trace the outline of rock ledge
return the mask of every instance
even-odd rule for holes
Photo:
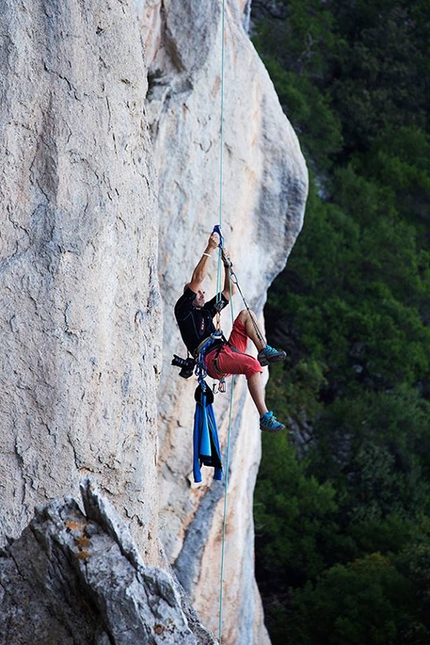
[[[81,485],[83,512],[76,500],[70,497],[52,502],[36,509],[35,516],[19,538],[0,551],[0,645],[24,644],[101,645],[169,644],[180,645],[216,645],[216,640],[203,626],[193,608],[188,604],[178,583],[170,572],[145,565],[126,526],[109,501],[102,497],[90,480],[86,478]]]

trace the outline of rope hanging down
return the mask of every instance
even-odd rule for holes
[[[217,274],[217,294],[221,293],[221,278],[222,248],[223,238],[221,232],[223,208],[223,158],[224,136],[224,95],[225,49],[225,0],[222,0],[221,33],[221,94],[220,117],[220,142],[219,165],[219,225],[213,229],[218,229],[218,233],[220,240],[220,246],[218,255]],[[227,509],[227,501],[229,470],[231,425],[232,417],[233,393],[233,383],[230,392],[230,403],[229,422],[227,436],[227,446],[225,476],[225,488],[223,518],[223,526],[221,546],[220,587],[219,600],[219,643],[222,645],[223,600],[223,585],[225,558],[225,541]],[[218,311],[217,316],[217,328],[220,332],[220,314]]]
[[[221,76],[220,99],[220,134],[219,157],[219,227],[222,227],[223,213],[223,159],[224,137],[224,99],[225,77],[225,0],[222,0],[221,25]],[[218,254],[217,273],[217,295],[221,292],[222,271],[221,264],[222,260],[221,247]],[[220,326],[220,317],[217,313],[216,324],[217,330]]]
[[[228,497],[229,475],[230,451],[233,406],[234,384],[234,377],[233,375],[230,388],[229,409],[229,417],[227,437],[226,456],[225,481],[225,490],[223,510],[222,538],[220,576],[220,587],[219,610],[219,644],[222,645],[223,591],[223,587],[225,563],[225,548],[227,521],[227,505]],[[234,319],[234,313],[233,304],[231,301],[231,320],[233,325]],[[230,275],[230,294],[231,292],[231,273]]]
[[[214,227],[213,232],[217,233],[220,239],[217,268],[217,294],[221,293],[222,269],[222,264],[228,265],[229,269],[230,289],[230,295],[232,290],[232,281],[236,286],[249,314],[259,340],[263,341],[262,335],[245,299],[231,262],[224,253],[224,239],[221,232],[223,209],[223,159],[224,137],[224,115],[225,61],[225,0],[222,0],[221,31],[221,93],[220,116],[220,140],[219,163],[219,224]],[[230,450],[234,384],[234,376],[232,382],[230,390],[229,411],[229,419],[227,437],[225,476],[225,489],[223,515],[221,550],[220,584],[219,605],[219,644],[222,645],[223,601],[223,592],[225,557],[225,550],[227,515],[227,507],[229,476]],[[222,335],[219,309],[216,315],[216,326],[217,332]],[[231,304],[232,325],[234,320],[233,304]],[[216,304],[220,303],[220,296],[218,295]]]

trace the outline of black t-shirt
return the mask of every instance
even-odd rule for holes
[[[182,338],[191,355],[201,342],[215,331],[215,326],[213,322],[213,318],[217,311],[217,305],[220,310],[227,306],[229,302],[221,293],[210,300],[200,309],[195,308],[193,304],[196,294],[188,286],[182,296],[178,299],[174,310]]]

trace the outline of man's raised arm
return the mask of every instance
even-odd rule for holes
[[[209,238],[206,248],[202,255],[193,272],[191,280],[187,285],[193,292],[197,293],[200,289],[201,285],[207,274],[209,261],[212,257],[212,252],[217,248],[219,241],[217,233],[212,233]]]

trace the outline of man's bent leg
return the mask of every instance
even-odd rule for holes
[[[251,396],[260,416],[260,429],[269,432],[277,432],[285,427],[283,424],[277,421],[272,412],[268,411],[265,401],[264,392],[264,387],[262,377],[262,369],[260,363],[253,357],[240,351],[234,351],[230,346],[224,346],[219,353],[216,350],[208,354],[206,358],[206,365],[208,373],[211,377],[216,378],[220,377],[216,370],[226,374],[244,374],[247,379],[248,388]],[[217,366],[214,364],[217,353]]]
[[[237,339],[237,330],[243,330],[247,337],[250,338],[258,350],[258,360],[262,366],[266,366],[269,364],[285,360],[286,356],[286,352],[282,350],[277,350],[267,344],[260,331],[256,327],[256,318],[254,312],[247,310],[242,310],[237,317],[232,332],[230,339],[230,341],[234,346],[236,338],[239,343],[241,339],[240,334]],[[237,322],[239,322],[240,326],[237,326]]]
[[[259,351],[266,347],[266,342],[259,331],[258,334],[256,328],[251,316],[255,319],[254,320],[256,324],[256,318],[255,313],[249,310],[245,309],[238,314],[237,319],[243,324],[246,335],[254,344]]]

